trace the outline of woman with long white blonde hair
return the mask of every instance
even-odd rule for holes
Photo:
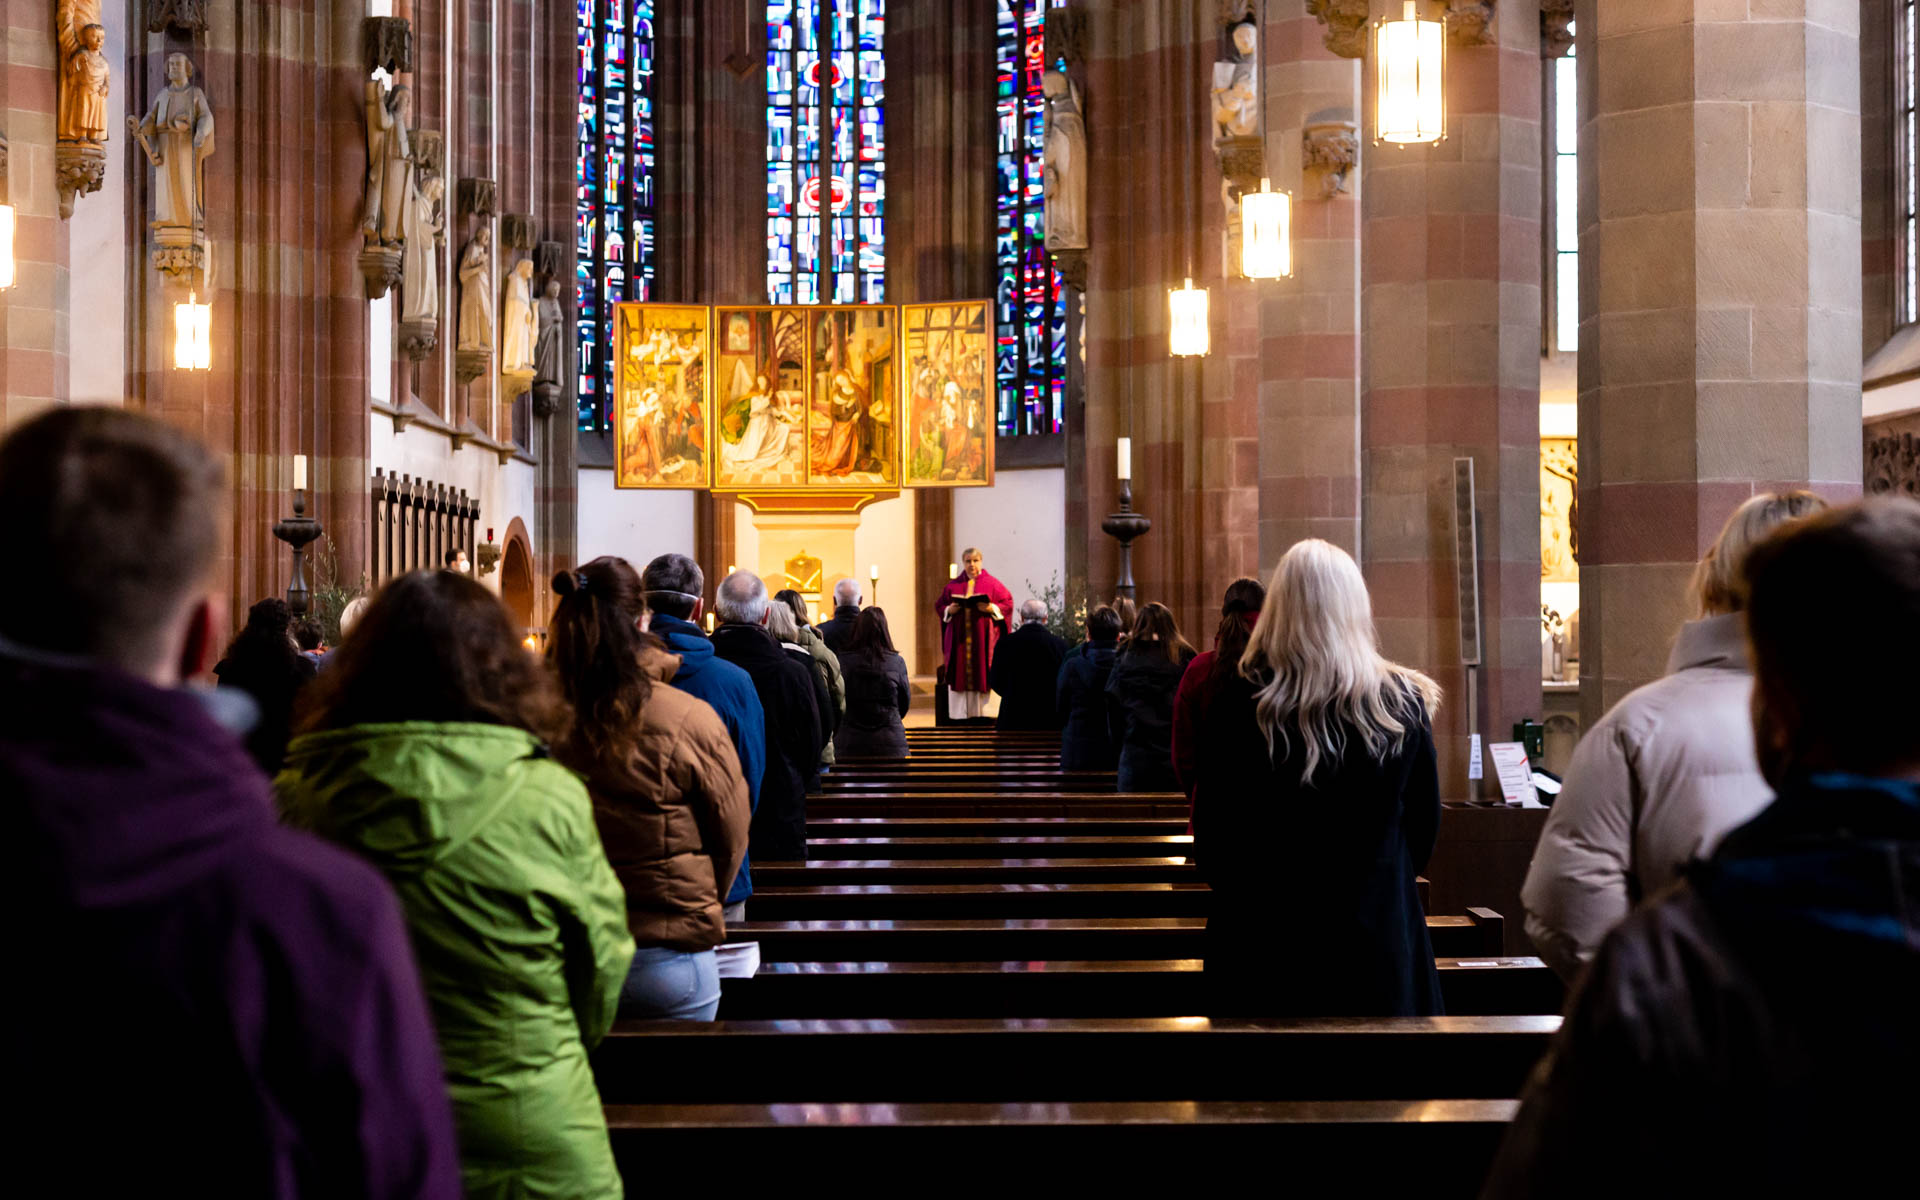
[[[1238,671],[1221,682],[1201,731],[1194,827],[1197,856],[1213,894],[1206,943],[1206,972],[1214,1011],[1222,1015],[1427,1015],[1441,1012],[1439,984],[1415,879],[1433,850],[1441,810],[1431,720],[1441,692],[1431,679],[1380,655],[1366,585],[1352,557],[1327,542],[1309,539],[1292,547],[1277,565]]]

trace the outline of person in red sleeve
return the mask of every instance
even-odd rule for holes
[[[1172,733],[1172,756],[1176,775],[1190,803],[1189,833],[1196,784],[1200,733],[1218,678],[1234,673],[1249,643],[1250,633],[1267,596],[1263,585],[1256,579],[1243,577],[1230,584],[1223,599],[1221,621],[1216,632],[1213,649],[1197,654],[1183,674],[1175,696]]]

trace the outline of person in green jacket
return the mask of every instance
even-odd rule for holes
[[[400,897],[437,1031],[460,1143],[463,1181],[469,1200],[617,1198],[623,1194],[587,1053],[609,1030],[633,954],[624,893],[601,847],[587,792],[577,777],[549,757],[546,741],[564,728],[565,705],[544,666],[520,644],[507,611],[489,591],[462,575],[437,571],[405,574],[382,589],[308,696],[276,788],[287,820],[358,852],[384,873]]]

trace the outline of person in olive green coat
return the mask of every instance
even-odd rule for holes
[[[401,899],[440,1043],[460,1144],[464,1187],[469,1198],[618,1198],[622,1193],[587,1053],[609,1030],[633,954],[623,891],[601,847],[585,786],[547,754],[546,738],[558,732],[566,709],[545,669],[520,645],[506,609],[478,583],[449,572],[418,572],[398,578],[380,593],[310,694],[277,787],[286,819],[361,854],[385,874]]]

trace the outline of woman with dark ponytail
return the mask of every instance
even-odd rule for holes
[[[750,812],[748,788],[726,728],[711,706],[668,685],[681,661],[650,633],[639,574],[622,558],[602,557],[552,580],[560,600],[550,628],[548,655],[573,714],[571,725],[556,742],[556,757],[585,778],[606,855],[626,890],[630,927],[638,946],[620,1005],[621,1016],[712,1020],[721,995],[715,949],[726,937],[721,903],[746,853]]]
[[[1197,655],[1181,678],[1174,701],[1172,743],[1174,770],[1192,806],[1194,798],[1201,731],[1213,696],[1222,680],[1234,675],[1249,643],[1251,632],[1266,599],[1266,589],[1257,579],[1242,577],[1228,586],[1224,597],[1213,649]]]

